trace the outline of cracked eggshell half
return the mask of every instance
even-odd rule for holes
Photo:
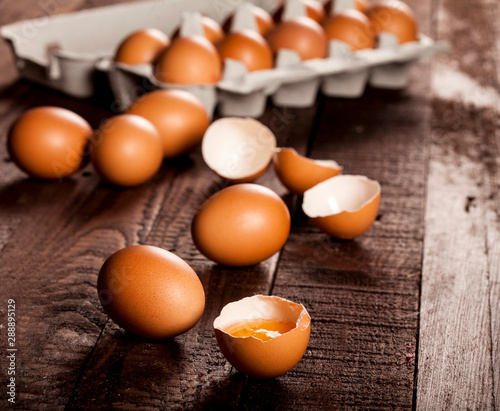
[[[310,327],[311,319],[306,309],[303,305],[275,296],[255,295],[226,305],[214,322],[214,332],[221,351],[231,365],[241,372],[257,378],[271,378],[279,376],[291,370],[300,360],[306,351],[310,335]],[[289,324],[289,327],[281,332],[267,331],[268,336],[265,340],[253,335],[241,336],[234,336],[235,332],[230,330],[239,329],[246,324],[258,324],[259,322],[270,324]]]
[[[320,229],[337,238],[344,239],[352,239],[359,236],[371,227],[377,216],[380,200],[381,188],[379,183],[364,176],[350,175],[339,175],[318,184],[305,192],[302,207],[304,212]]]
[[[273,158],[273,163],[275,171],[279,179],[286,188],[291,192],[298,195],[303,195],[305,191],[323,181],[342,173],[343,167],[339,166],[334,160],[314,160],[298,154],[294,148],[276,148]]]
[[[271,161],[276,145],[276,139],[271,130],[258,121],[250,118],[239,118],[229,117],[217,120],[209,126],[203,138],[202,145],[202,156],[208,167],[221,177],[226,179],[233,183],[244,183],[253,181],[265,172]]]

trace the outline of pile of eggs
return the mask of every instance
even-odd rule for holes
[[[306,15],[282,20],[284,5],[280,6],[272,16],[259,6],[251,5],[251,12],[255,21],[255,30],[246,29],[232,30],[233,16],[229,17],[222,27],[214,20],[206,16],[201,16],[202,35],[180,35],[180,29],[175,30],[171,40],[159,29],[151,28],[143,29],[130,34],[120,43],[114,58],[115,62],[131,65],[142,64],[153,65],[155,77],[161,82],[173,85],[215,84],[221,80],[223,63],[227,58],[241,62],[249,72],[274,68],[276,54],[283,49],[293,50],[304,60],[323,58],[327,57],[328,42],[332,40],[343,41],[354,51],[377,47],[377,36],[383,32],[392,33],[401,44],[418,40],[418,30],[416,20],[410,8],[399,0],[382,0],[372,6],[365,0],[356,0],[354,8],[331,14],[332,2],[321,3],[317,0],[302,0]]]
[[[269,188],[253,183],[272,164],[278,179],[294,195],[303,196],[302,209],[312,222],[328,234],[341,239],[352,239],[364,233],[376,221],[381,189],[379,183],[364,176],[342,175],[343,168],[333,160],[314,160],[300,155],[292,148],[278,148],[274,134],[257,120],[246,118],[222,118],[212,123],[200,100],[185,90],[155,90],[141,97],[123,114],[109,118],[94,132],[85,119],[66,109],[54,107],[40,107],[29,110],[15,122],[8,135],[8,150],[13,161],[26,173],[39,179],[61,179],[74,174],[90,161],[104,181],[126,187],[143,184],[156,173],[164,160],[186,154],[200,145],[204,161],[211,170],[231,184],[206,200],[193,217],[191,231],[193,242],[200,252],[209,259],[224,266],[239,267],[257,264],[278,252],[288,240],[291,223],[290,214],[284,200]],[[284,47],[294,49],[304,59],[325,57],[327,40],[336,39],[349,43],[353,50],[375,47],[377,32],[391,32],[404,42],[416,40],[418,31],[412,12],[399,0],[385,0],[371,7],[364,1],[358,0],[354,9],[326,17],[330,14],[316,0],[304,0],[307,16],[280,22],[281,8],[276,12],[274,21],[262,8],[254,7],[258,30],[227,33],[213,20],[203,16],[204,36],[175,36],[172,41],[156,29],[146,29],[129,35],[117,49],[115,60],[128,64],[153,64],[159,81],[177,84],[208,84],[220,81],[222,61],[226,58],[238,59],[251,71],[272,68],[276,52]],[[205,300],[203,286],[194,270],[178,256],[157,247],[138,245],[119,250],[106,260],[99,273],[97,285],[99,299],[108,316],[123,328],[146,338],[161,339],[174,337],[191,329],[203,315]],[[213,323],[216,339],[223,354],[235,368],[249,375],[262,378],[276,377],[292,369],[305,354],[310,334],[310,317],[304,306],[275,296],[255,295],[227,305]]]

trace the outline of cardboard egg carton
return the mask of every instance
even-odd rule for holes
[[[399,45],[392,34],[384,33],[380,36],[380,47],[374,50],[364,50],[352,53],[346,44],[336,41],[329,42],[328,58],[302,61],[294,50],[279,51],[274,69],[250,72],[238,61],[227,59],[224,63],[223,78],[215,85],[180,86],[176,84],[166,84],[157,80],[150,65],[129,65],[113,62],[113,56],[117,46],[129,33],[142,28],[155,27],[170,36],[180,24],[180,36],[202,33],[201,13],[221,23],[234,12],[232,31],[243,29],[256,29],[256,23],[251,12],[249,3],[238,0],[156,0],[146,2],[121,4],[39,19],[19,22],[2,27],[0,33],[12,46],[19,72],[23,77],[79,98],[87,98],[94,94],[96,86],[95,78],[99,72],[105,73],[115,97],[114,110],[122,111],[127,109],[137,97],[149,91],[160,88],[180,88],[188,90],[199,97],[210,114],[218,107],[221,115],[258,117],[263,113],[268,97],[278,106],[305,107],[312,105],[320,88],[328,96],[356,98],[362,94],[366,85],[384,88],[403,88],[407,84],[411,67],[414,63],[427,60],[436,52],[445,50],[448,45],[421,35],[418,42]],[[285,20],[306,14],[302,0],[287,0],[282,18]],[[276,0],[256,0],[251,2],[271,12],[279,5]],[[333,13],[353,6],[353,0],[336,0]],[[57,12],[57,0],[53,0],[54,8],[50,12]]]

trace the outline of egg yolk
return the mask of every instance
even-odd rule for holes
[[[263,341],[267,341],[279,336],[290,331],[296,327],[296,322],[258,319],[243,322],[234,325],[225,330],[226,332],[234,337],[247,337],[252,336]]]

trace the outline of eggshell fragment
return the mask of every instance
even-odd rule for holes
[[[300,360],[306,351],[310,335],[310,317],[304,306],[276,296],[255,295],[226,305],[213,323],[216,339],[223,354],[231,365],[241,372],[257,378],[271,378],[279,376],[291,370]],[[276,336],[266,341],[251,336],[243,337],[235,337],[226,331],[235,324],[258,319],[295,322],[295,328],[285,333]]]
[[[348,175],[340,175],[322,182],[305,192],[302,207],[305,214],[322,230],[335,237],[342,239],[352,239],[364,233],[373,223],[376,219],[379,207],[381,188],[379,183],[364,176]]]
[[[184,333],[195,325],[201,317],[205,304],[205,296],[202,284],[193,269],[183,259],[168,251],[157,247],[145,245],[136,245],[121,249],[110,256],[101,267],[97,283],[98,295],[103,308],[113,321],[125,329],[143,337],[155,339],[165,339]]]
[[[268,188],[261,185],[248,183],[230,186],[218,192],[205,201],[193,218],[191,232],[194,243],[203,255],[219,264],[237,267],[254,265],[272,256],[282,248],[288,237],[290,229],[290,216],[287,206],[279,196]]]
[[[370,21],[373,30],[375,34],[379,34],[383,32],[391,33],[398,39],[400,44],[408,42],[417,41],[418,37],[418,28],[416,19],[412,10],[404,3],[398,0],[381,0],[375,4],[368,10],[367,15]]]
[[[264,173],[271,161],[276,145],[276,139],[271,130],[255,119],[249,118],[239,118],[230,117],[219,119],[212,123],[208,128],[203,138],[202,145],[202,156],[207,165],[218,175],[234,183],[251,182]]]
[[[159,55],[170,43],[169,39],[164,33],[157,29],[153,28],[149,28],[136,31],[127,36],[120,44],[116,52],[114,60],[117,62],[128,64],[153,64]]]
[[[275,171],[279,179],[286,188],[291,192],[298,195],[302,195],[305,191],[321,182],[342,173],[343,168],[332,160],[315,160],[299,155],[294,148],[277,148],[273,157],[273,163]]]

